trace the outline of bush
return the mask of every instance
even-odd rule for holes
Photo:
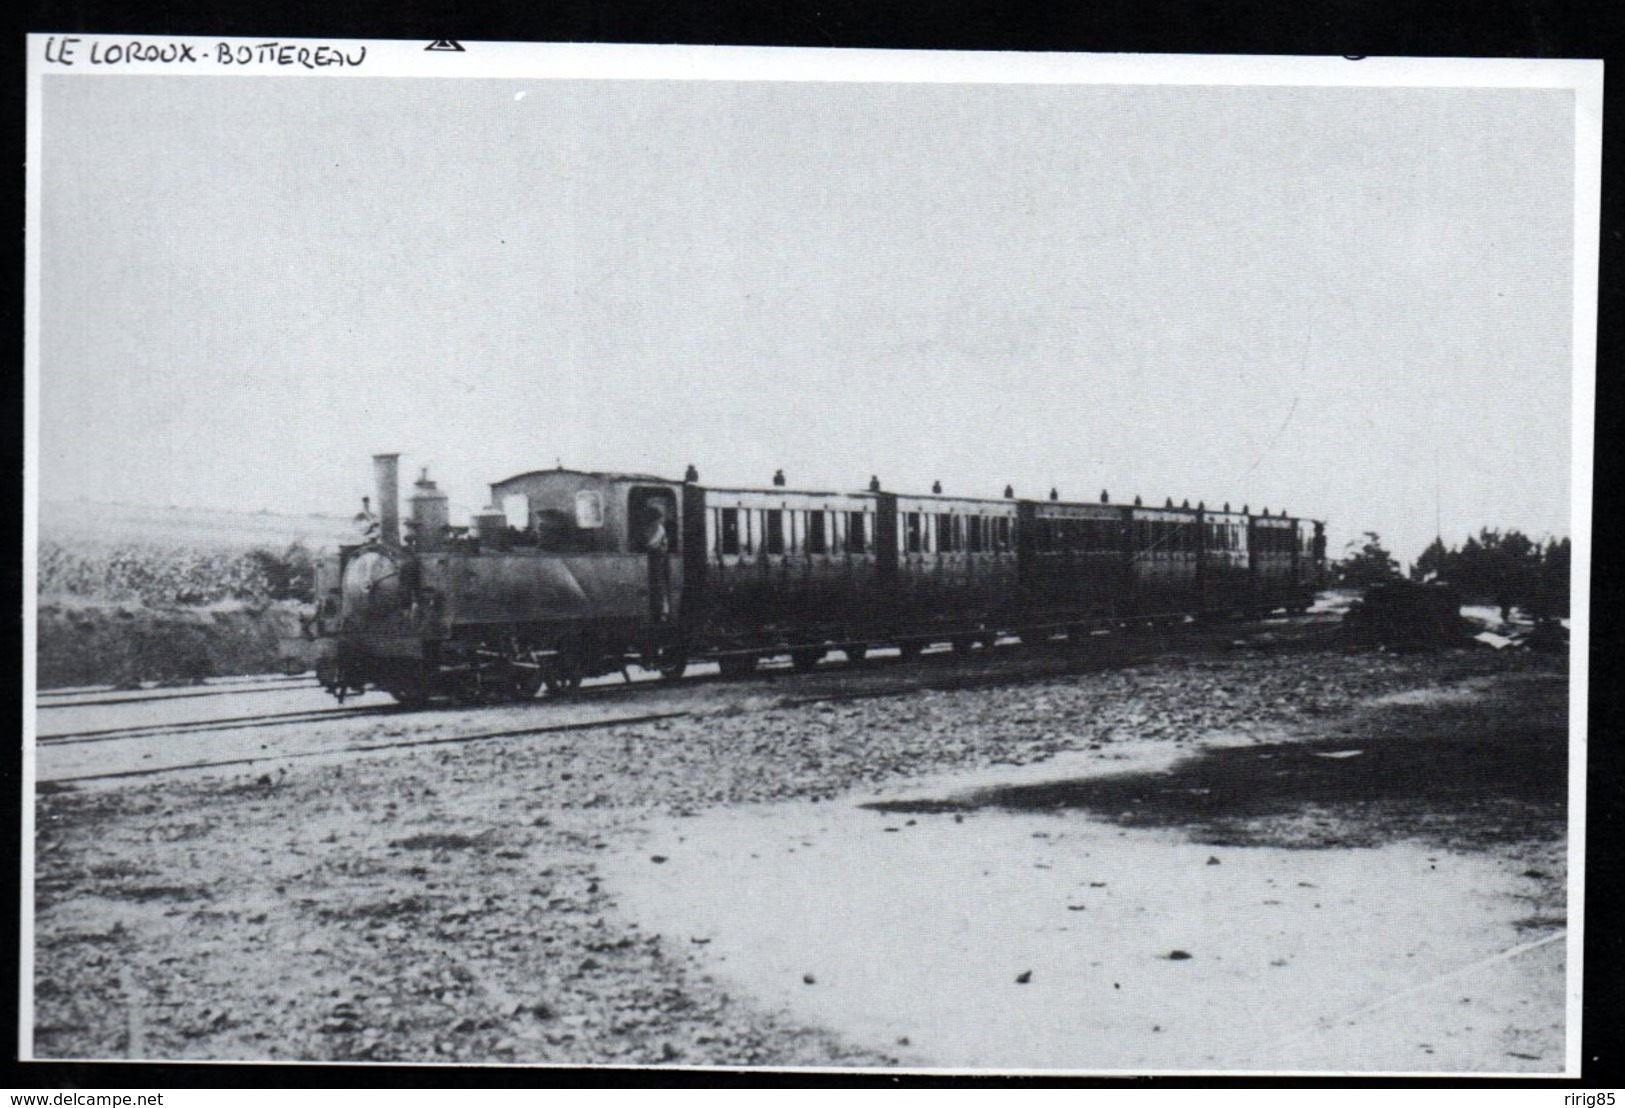
[[[280,553],[264,547],[238,550],[132,544],[105,547],[88,544],[67,546],[50,539],[41,541],[38,558],[38,589],[41,596],[70,597],[103,602],[138,602],[149,607],[198,606],[234,600],[263,604],[279,600],[312,601],[314,594],[314,556],[302,543],[293,543]]]
[[[1382,545],[1379,535],[1373,531],[1362,534],[1363,543],[1356,539],[1347,544],[1348,553],[1332,567],[1334,579],[1338,584],[1359,587],[1369,587],[1400,579],[1399,564]]]

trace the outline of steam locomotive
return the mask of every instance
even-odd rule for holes
[[[747,674],[761,658],[788,654],[795,668],[808,670],[833,650],[857,661],[876,646],[896,646],[906,658],[943,641],[962,651],[1009,633],[1029,635],[1146,622],[1305,610],[1325,580],[1324,524],[1265,512],[1117,503],[1015,498],[979,499],[884,492],[875,479],[861,492],[794,491],[784,488],[703,487],[691,466],[685,479],[554,469],[523,473],[491,485],[491,507],[474,514],[468,527],[450,527],[446,496],[423,472],[400,519],[398,455],[374,458],[378,506],[361,516],[368,534],[318,567],[315,632],[321,684],[339,699],[376,686],[403,703],[529,699],[544,687],[555,694],[633,664],[676,679],[693,660],[716,660],[724,674]]]

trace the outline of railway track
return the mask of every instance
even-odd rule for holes
[[[169,723],[146,724],[39,735],[35,741],[40,746],[67,745],[203,731],[229,731],[360,716],[396,714],[411,710],[398,705],[378,705],[352,708],[332,707],[266,715],[254,715]]]
[[[270,682],[228,687],[222,686],[180,691],[153,691],[139,695],[119,695],[113,690],[107,690],[113,694],[93,699],[67,699],[70,697],[88,695],[81,692],[64,692],[44,691],[36,694],[36,707],[40,709],[61,709],[163,702],[212,697],[276,693],[321,688],[313,679],[300,682],[288,681]]]
[[[324,758],[353,753],[369,753],[423,746],[453,745],[541,734],[598,730],[687,717],[697,714],[691,711],[676,711],[645,714],[601,720],[574,722],[446,736],[432,736],[277,755],[214,760],[89,774],[53,777],[51,783],[60,784],[154,776],[196,769],[218,768],[263,763],[268,761],[285,762]]]
[[[710,685],[771,685],[787,679],[794,686],[748,710],[758,711],[909,695],[925,691],[946,692],[1017,684],[1136,664],[1186,653],[1201,653],[1232,644],[1243,629],[1232,627],[1188,629],[1172,638],[1166,633],[1101,636],[1027,644],[1037,649],[1017,651],[938,652],[914,663],[884,658],[791,676],[789,667],[766,669],[751,677],[700,676],[674,685],[655,680],[581,690],[565,702],[574,705],[607,705],[626,697],[660,696],[678,689],[695,689]],[[618,714],[600,719],[567,721],[451,734],[427,735],[309,749],[195,760],[50,777],[58,784],[140,778],[185,771],[385,752],[420,746],[450,745],[554,733],[590,731],[705,715],[716,706]],[[43,749],[84,743],[157,738],[375,716],[404,715],[420,720],[433,712],[394,704],[353,708],[335,708],[174,724],[155,724],[44,736],[37,741]],[[1300,623],[1288,648],[1313,649],[1323,645],[1330,628],[1313,620]]]

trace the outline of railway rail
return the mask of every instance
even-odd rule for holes
[[[228,717],[215,719],[139,725],[37,735],[36,742],[41,746],[64,745],[206,731],[227,731],[360,716],[394,714],[409,710],[397,705],[377,705],[351,708],[333,707],[275,714]]]
[[[432,736],[277,755],[274,759],[263,756],[215,760],[88,774],[53,777],[50,782],[58,785],[101,780],[111,780],[153,776],[190,770],[260,764],[269,761],[284,762],[333,757],[337,755],[378,752],[423,746],[452,745],[540,734],[597,730],[686,717],[696,714],[691,711],[652,713],[601,720],[573,722],[455,735]]]
[[[67,697],[84,694],[46,690],[36,694],[36,706],[41,709],[62,709],[148,703],[212,697],[277,693],[319,688],[319,684],[312,679],[297,683],[285,682],[258,684],[250,686],[216,687],[178,691],[153,691],[139,695],[109,695],[94,699],[72,700]]]

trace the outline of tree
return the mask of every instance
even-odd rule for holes
[[[1482,528],[1456,551],[1446,551],[1437,539],[1415,564],[1414,575],[1434,572],[1474,601],[1489,601],[1501,609],[1501,622],[1510,621],[1514,608],[1525,608],[1532,616],[1541,617],[1547,609],[1568,608],[1568,538],[1542,549],[1521,531],[1499,531],[1494,528]]]
[[[1555,619],[1568,617],[1570,608],[1571,545],[1568,537],[1558,540],[1549,540],[1540,553],[1536,587],[1526,606],[1536,619]]]
[[[1422,582],[1448,580],[1450,573],[1450,563],[1453,553],[1444,544],[1441,538],[1436,537],[1412,566],[1410,576],[1413,581]]]
[[[1539,576],[1540,551],[1538,547],[1519,531],[1513,530],[1503,533],[1495,529],[1483,528],[1478,536],[1469,538],[1459,554],[1455,582],[1467,596],[1491,601],[1500,608],[1503,621],[1510,620],[1512,607],[1525,604],[1532,598]]]
[[[1492,602],[1500,608],[1502,621],[1508,621],[1515,606],[1524,608],[1537,618],[1554,618],[1547,613],[1567,610],[1569,540],[1550,541],[1544,549],[1517,530],[1482,528],[1476,536],[1469,537],[1459,550],[1447,550],[1439,539],[1429,546],[1412,569],[1412,577],[1419,580],[1443,580],[1457,587],[1467,600]]]
[[[1379,534],[1365,531],[1359,540],[1351,540],[1344,548],[1349,552],[1333,566],[1334,577],[1340,584],[1359,587],[1367,587],[1395,580],[1400,577],[1399,564],[1382,545]]]

